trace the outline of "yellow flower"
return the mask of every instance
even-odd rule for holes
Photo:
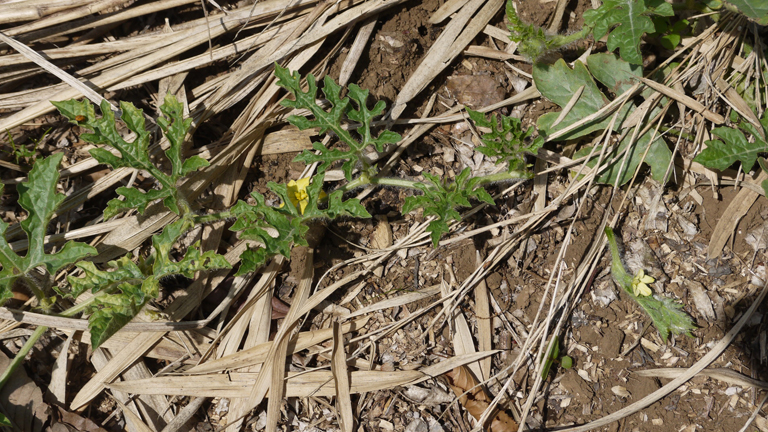
[[[309,202],[309,197],[307,191],[311,178],[309,177],[300,179],[297,181],[291,180],[287,185],[288,196],[294,206],[298,208],[301,214],[304,214],[306,208]],[[321,191],[319,199],[325,198],[325,193]]]
[[[632,290],[635,296],[641,297],[650,296],[652,293],[652,289],[647,285],[655,281],[655,279],[649,275],[645,275],[644,270],[641,269],[635,276],[632,281]]]

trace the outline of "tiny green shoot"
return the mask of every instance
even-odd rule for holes
[[[641,306],[651,318],[654,324],[664,340],[668,339],[669,333],[690,335],[690,331],[695,329],[692,318],[682,310],[682,305],[669,298],[653,295],[649,284],[653,282],[653,278],[645,274],[642,270],[637,274],[633,276],[629,274],[624,266],[613,231],[610,227],[606,226],[605,231],[612,257],[611,273],[615,281],[622,290]]]

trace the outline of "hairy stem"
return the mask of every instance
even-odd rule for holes
[[[623,264],[613,230],[609,226],[605,226],[605,231],[612,257],[611,271],[612,275],[619,285],[633,297],[635,297],[632,291],[632,277],[626,270]]]

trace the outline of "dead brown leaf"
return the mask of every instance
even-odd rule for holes
[[[23,431],[38,432],[43,430],[43,426],[49,416],[49,406],[43,402],[42,391],[28,376],[22,365],[12,375],[0,392],[0,404],[8,418],[16,427]],[[9,365],[11,361],[4,353],[0,352],[0,370],[5,370]]]
[[[479,419],[490,405],[492,399],[484,390],[466,366],[460,366],[445,374],[449,381],[449,384],[461,403],[474,418]],[[487,430],[491,432],[512,432],[518,430],[518,423],[508,414],[505,411],[497,409],[492,416]]]

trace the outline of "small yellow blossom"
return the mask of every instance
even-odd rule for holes
[[[632,281],[632,290],[635,296],[642,297],[650,296],[652,293],[652,289],[647,285],[655,281],[655,279],[649,275],[645,275],[644,270],[641,269],[635,276]]]
[[[288,196],[294,206],[298,208],[301,214],[304,214],[306,208],[309,202],[309,197],[307,191],[311,178],[307,177],[298,180],[298,181],[291,180],[287,185]],[[319,199],[325,198],[325,193],[321,191]]]

